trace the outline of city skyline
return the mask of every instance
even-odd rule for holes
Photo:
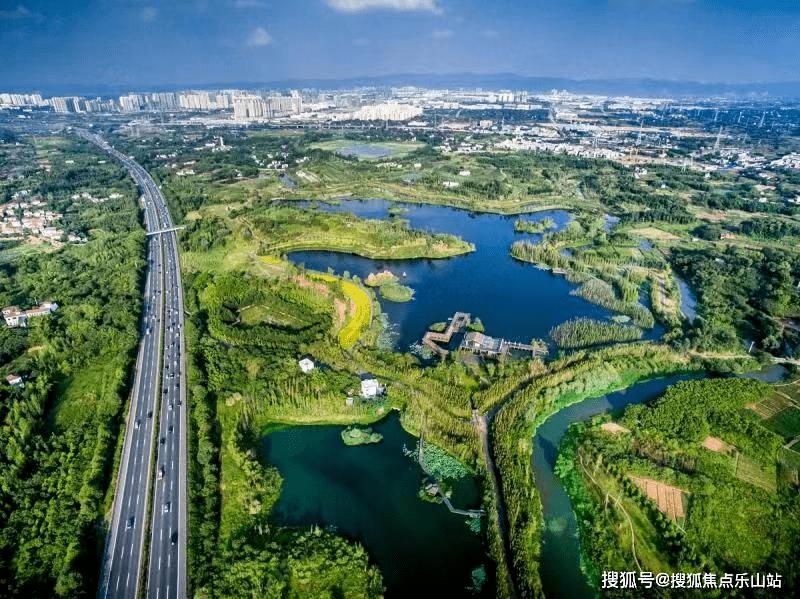
[[[548,6],[511,0],[455,2],[451,0],[299,0],[290,4],[257,0],[204,0],[184,2],[90,0],[65,4],[47,0],[0,3],[0,52],[9,58],[0,67],[0,78],[5,88],[37,90],[55,86],[111,86],[132,88],[307,79],[345,79],[414,73],[435,75],[509,73],[530,77],[560,77],[572,79],[648,79],[726,83],[800,81],[800,6],[775,1],[751,3],[697,0],[615,0],[599,5],[579,0]]]

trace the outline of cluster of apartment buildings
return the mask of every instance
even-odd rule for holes
[[[594,146],[589,143],[553,143],[536,139],[516,137],[511,139],[506,139],[494,144],[494,148],[510,151],[520,151],[518,150],[558,153],[562,152],[571,155],[589,158],[603,158],[611,160],[619,160],[625,153],[605,147]]]
[[[125,112],[135,112],[151,110],[159,111],[196,110],[223,110],[231,108],[233,96],[238,92],[231,90],[213,91],[162,92],[152,93],[131,93],[114,98],[86,98],[79,96],[57,96],[45,99],[39,94],[24,94],[0,93],[0,107],[27,107],[50,108],[58,113]]]
[[[233,97],[232,103],[234,119],[238,121],[263,120],[283,117],[302,112],[303,106],[302,99],[298,91],[292,91],[289,96],[281,95],[264,96],[253,94],[241,94]]]
[[[27,310],[22,310],[17,306],[10,306],[3,308],[2,312],[7,326],[12,328],[21,327],[26,327],[28,319],[44,316],[54,313],[58,308],[58,304],[54,302],[45,302],[38,307]]]

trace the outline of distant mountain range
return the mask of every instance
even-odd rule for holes
[[[553,77],[540,77],[511,74],[451,74],[445,75],[399,74],[394,75],[340,79],[291,79],[269,82],[230,82],[222,83],[146,85],[135,87],[110,84],[68,84],[48,86],[37,90],[44,95],[114,96],[131,92],[173,91],[191,89],[214,89],[229,88],[252,89],[278,89],[300,88],[326,90],[349,89],[357,87],[397,87],[409,85],[437,89],[472,89],[497,90],[502,89],[521,90],[537,93],[548,92],[554,89],[578,93],[618,96],[681,98],[698,98],[725,97],[733,99],[772,100],[780,98],[800,99],[800,82],[736,83],[710,83],[645,79],[591,79],[581,80]],[[34,90],[17,90],[21,92],[29,92]]]

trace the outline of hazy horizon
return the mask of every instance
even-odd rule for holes
[[[800,4],[795,3],[698,0],[612,0],[599,4],[585,0],[568,0],[557,5],[510,0],[299,0],[289,3],[264,0],[196,0],[178,3],[161,0],[84,0],[66,3],[52,0],[0,1],[0,53],[11,58],[0,63],[0,82],[5,89],[108,86],[133,89],[252,82],[284,82],[294,80],[340,80],[406,76],[491,76],[495,74],[573,80],[650,80],[721,85],[764,84],[800,81]]]

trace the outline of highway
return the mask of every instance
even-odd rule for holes
[[[149,174],[131,158],[115,150],[99,137],[87,131],[77,130],[78,135],[96,144],[116,157],[126,166],[141,190],[148,239],[146,277],[140,347],[137,359],[133,391],[114,499],[111,527],[108,532],[98,596],[102,598],[134,599],[138,596],[140,587],[146,589],[146,596],[158,599],[186,598],[187,467],[185,377],[184,309],[176,232],[172,230],[152,235],[173,227],[165,200]],[[141,568],[149,548],[149,561],[146,571]]]

